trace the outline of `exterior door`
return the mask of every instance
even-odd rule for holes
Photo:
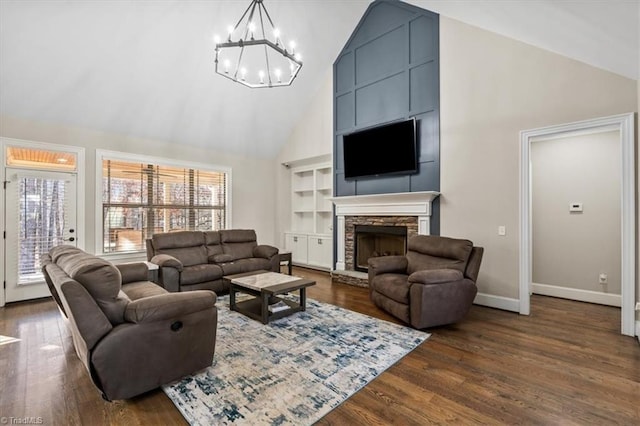
[[[76,245],[77,240],[76,219],[76,173],[16,169],[6,168],[7,178],[5,208],[6,229],[5,246],[5,261],[6,301],[11,302],[51,296],[41,271],[41,257],[54,246],[61,244]]]

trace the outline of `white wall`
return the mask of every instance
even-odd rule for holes
[[[637,110],[637,89],[635,81],[523,43],[441,16],[440,24],[441,86],[441,235],[467,238],[486,248],[478,279],[479,292],[511,299],[518,299],[519,247],[519,132],[523,130],[628,112]],[[498,236],[498,225],[506,226],[507,236]]]
[[[232,228],[251,228],[256,230],[259,243],[272,244],[277,242],[273,224],[275,220],[275,194],[273,161],[242,157],[184,145],[179,143],[135,138],[114,134],[110,134],[79,128],[33,122],[6,116],[0,116],[0,136],[11,138],[84,147],[86,156],[86,203],[82,208],[85,219],[85,248],[88,252],[94,252],[95,242],[95,165],[95,149],[101,149],[154,156],[164,158],[232,167]]]
[[[621,290],[621,192],[620,159],[621,151],[619,131],[605,132],[537,141],[531,144],[531,161],[533,245],[533,283],[542,284],[620,295]],[[583,203],[583,212],[569,212],[570,203]],[[608,274],[608,284],[599,284],[599,273]]]
[[[333,98],[332,93],[333,87],[332,72],[329,72],[322,83],[316,95],[304,113],[277,157],[276,170],[277,187],[276,202],[276,232],[280,239],[280,247],[284,247],[284,232],[291,230],[291,182],[289,169],[281,165],[285,163],[292,167],[311,161],[331,161],[331,156],[333,149]]]

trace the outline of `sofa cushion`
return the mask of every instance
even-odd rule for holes
[[[255,241],[254,242],[250,242],[223,244],[223,249],[224,253],[230,255],[233,260],[251,258],[253,257],[254,248],[258,246]]]
[[[53,248],[50,252],[51,259],[57,259],[56,264],[70,277],[82,285],[89,293],[107,317],[112,324],[116,325],[124,322],[124,310],[130,299],[121,290],[121,273],[114,265],[105,260],[89,254],[77,248],[68,246],[59,246]]]
[[[210,263],[224,263],[233,261],[235,259],[230,254],[226,254],[220,253],[221,254],[210,255],[208,259]]]
[[[249,258],[247,259],[240,259],[229,263],[225,263],[220,265],[223,271],[224,275],[229,275],[260,270],[264,270],[268,271],[271,270],[271,265],[269,260],[262,258]]]
[[[222,243],[232,243],[253,242],[257,242],[257,237],[255,231],[253,230],[235,229],[237,230],[223,230],[219,231]]]
[[[223,272],[221,268],[217,265],[204,263],[199,265],[185,266],[181,274],[181,285],[187,285],[216,280],[221,279]]]
[[[155,284],[148,281],[141,281],[137,282],[133,282],[122,286],[122,291],[128,296],[130,300],[134,301],[143,298],[147,297],[160,295],[168,293],[165,289]]]
[[[464,273],[467,263],[473,247],[473,243],[468,240],[448,238],[446,237],[434,237],[421,235],[411,238],[408,242],[406,255],[408,262],[407,272],[411,274],[417,271],[427,269],[454,269]]]
[[[167,254],[179,260],[184,267],[201,264],[207,264],[207,253],[204,245],[199,246],[156,250],[156,254]]]
[[[152,239],[155,250],[162,250],[188,247],[201,246],[205,246],[205,237],[203,232],[185,231],[178,231],[180,232],[159,233],[153,235]]]
[[[223,253],[221,242],[221,237],[219,231],[208,231],[204,232],[206,248],[207,250],[207,255],[210,259],[214,255]]]
[[[405,274],[387,273],[375,277],[370,285],[372,286],[373,290],[397,302],[409,305],[409,295],[410,285]]]

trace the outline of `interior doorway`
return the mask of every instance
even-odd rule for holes
[[[82,205],[83,197],[79,188],[79,174],[83,160],[83,148],[78,148],[16,140],[2,139],[4,195],[2,199],[2,220],[4,227],[4,243],[2,247],[3,255],[4,287],[0,304],[50,296],[41,271],[43,255],[52,247],[60,244],[81,245],[81,217],[78,217],[78,207]]]
[[[620,142],[619,168],[620,172],[620,231],[621,253],[620,271],[621,283],[621,334],[635,336],[635,248],[636,242],[635,219],[635,163],[634,140],[634,113],[626,114],[530,130],[521,132],[520,223],[520,276],[519,293],[520,313],[526,315],[530,314],[530,297],[532,289],[532,257],[533,253],[532,242],[532,190],[531,167],[531,145],[540,140],[581,132],[618,131]]]
[[[559,137],[540,137],[533,139],[530,147],[531,155],[532,257],[532,293],[537,294],[605,305],[620,307],[621,224],[620,139],[619,131],[607,131],[600,128],[584,132],[567,133]]]

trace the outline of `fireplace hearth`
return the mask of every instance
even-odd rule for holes
[[[374,257],[398,255],[406,255],[407,231],[407,226],[387,226],[365,225],[355,225],[354,234],[354,244],[353,269],[357,271],[368,272],[368,259]]]

